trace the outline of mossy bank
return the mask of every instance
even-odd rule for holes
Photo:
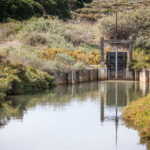
[[[146,97],[140,98],[140,99],[129,104],[124,111],[122,115],[123,120],[124,118],[125,124],[129,127],[131,127],[139,131],[140,134],[143,139],[150,139],[150,94]]]

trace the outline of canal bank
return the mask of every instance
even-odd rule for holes
[[[124,118],[125,123],[127,126],[135,129],[139,132],[141,137],[144,139],[150,140],[150,93],[148,96],[141,98],[129,104],[125,109],[122,115],[123,120]]]
[[[107,67],[100,67],[102,68],[94,69],[77,70],[73,70],[66,73],[61,72],[57,73],[53,73],[52,75],[54,76],[56,81],[58,85],[65,84],[72,84],[88,82],[97,81],[112,80],[120,80],[139,81],[141,85],[142,84],[150,84],[150,69],[145,69],[139,72],[135,70],[131,70],[128,68],[124,69],[122,73],[122,76],[118,76],[118,78],[116,79],[115,77],[111,77],[111,71],[110,73],[107,69]]]

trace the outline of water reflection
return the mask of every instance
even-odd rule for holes
[[[89,83],[81,84],[70,86],[60,86],[56,88],[52,91],[51,92],[41,93],[34,95],[14,96],[9,98],[6,102],[0,103],[0,126],[1,128],[6,126],[9,121],[11,124],[11,120],[14,120],[19,119],[23,121],[24,116],[29,109],[34,108],[38,106],[43,107],[47,106],[55,108],[55,110],[67,109],[72,107],[71,103],[77,102],[79,107],[82,103],[86,102],[91,104],[91,102],[95,104],[97,106],[99,106],[99,127],[106,125],[110,122],[111,123],[115,123],[111,125],[113,126],[114,124],[115,130],[115,137],[116,147],[117,149],[118,135],[118,131],[119,125],[123,125],[121,118],[121,112],[123,109],[129,102],[147,94],[149,90],[149,86],[143,86],[136,82],[119,82],[109,81],[111,82]],[[150,150],[150,143],[146,142],[147,150]],[[146,144],[142,140],[141,145],[142,143]],[[77,109],[76,111],[81,111]],[[78,122],[78,119],[75,120]],[[91,127],[94,128],[94,125]]]

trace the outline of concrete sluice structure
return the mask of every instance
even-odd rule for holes
[[[147,83],[150,84],[150,69],[146,69],[141,71],[142,72],[138,72],[134,70],[130,70],[127,65],[127,61],[128,57],[127,56],[128,54],[126,53],[129,53],[129,63],[131,66],[132,62],[132,58],[133,40],[131,36],[129,40],[105,40],[103,36],[101,39],[101,67],[97,69],[76,70],[73,70],[69,72],[65,73],[55,73],[53,74],[56,80],[57,84],[73,84],[87,82],[95,81],[114,80],[125,80],[136,81],[140,81],[141,86],[147,84]],[[104,64],[104,45],[105,43],[112,44],[116,44],[116,47],[115,52],[107,52],[106,57],[106,67]],[[129,48],[129,51],[123,52],[124,51],[120,52],[118,50],[117,44],[127,44]]]
[[[97,81],[112,80],[117,80],[115,79],[109,79],[108,72],[108,71],[107,67],[103,67],[96,69],[78,70],[74,71],[75,70],[65,73],[55,73],[53,74],[56,80],[57,84],[73,84],[87,82]],[[133,71],[135,70],[131,71],[130,72],[129,68],[126,68],[123,75],[123,79],[120,80],[137,81],[139,81],[141,86],[144,86],[146,84],[150,84],[150,69],[146,69],[141,71],[142,72]]]

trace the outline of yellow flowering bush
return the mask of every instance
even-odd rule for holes
[[[79,50],[74,50],[74,51],[66,49],[59,48],[57,49],[53,48],[50,48],[46,49],[42,51],[40,51],[40,56],[43,58],[50,59],[54,59],[56,55],[56,54],[60,53],[62,54],[66,54],[70,56],[77,61],[80,61],[85,63],[89,65],[99,65],[100,63],[100,55],[98,51],[92,51],[87,53],[87,52]]]

